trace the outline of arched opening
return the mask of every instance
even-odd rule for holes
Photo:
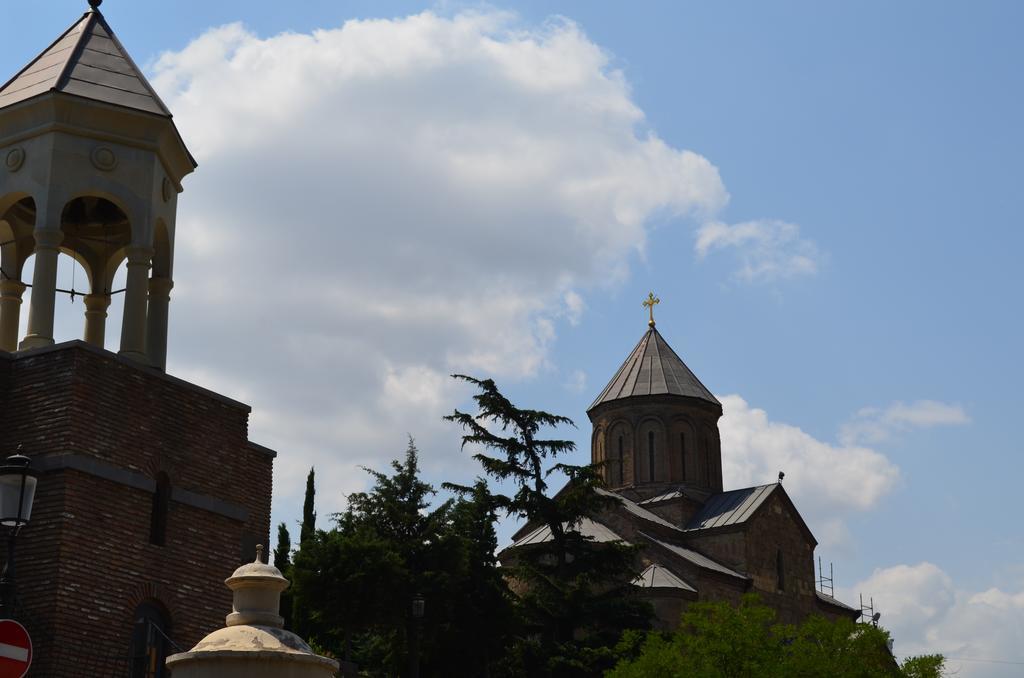
[[[639,449],[637,475],[642,482],[661,482],[668,479],[667,459],[665,453],[665,430],[660,420],[651,418],[644,421],[637,428],[637,442]]]
[[[130,678],[164,678],[169,675],[164,664],[169,651],[170,620],[163,606],[156,600],[147,600],[139,604],[133,614],[133,624],[129,651],[131,664],[130,669]]]
[[[166,538],[171,490],[170,479],[166,473],[160,471],[156,478],[156,485],[152,500],[149,542],[154,545],[161,546],[166,545]]]
[[[111,299],[116,297],[123,288],[116,288],[110,262],[120,256],[131,240],[131,230],[126,212],[111,200],[102,197],[82,196],[70,200],[64,207],[60,216],[61,236],[50,243],[47,250],[37,241],[35,205],[27,198],[19,201],[5,214],[5,221],[19,224],[20,235],[15,243],[18,251],[14,256],[5,251],[4,257],[12,263],[3,267],[5,276],[10,268],[18,268],[17,277],[27,286],[19,312],[19,336],[35,336],[33,346],[45,345],[50,338],[55,342],[83,338],[99,346],[106,346],[105,327]],[[29,327],[33,294],[43,294],[32,286],[44,283],[47,290],[53,285],[53,306],[41,298],[36,311],[43,315],[34,322],[34,329]],[[45,251],[46,274],[35,281],[39,258]],[[52,333],[48,325],[52,319]]]
[[[82,262],[62,248],[57,260],[56,296],[54,306],[54,315],[53,338],[55,343],[83,338],[84,297],[89,293],[90,276]],[[33,292],[31,285],[34,275],[36,255],[32,252],[24,263],[22,271],[22,279],[27,285],[23,298],[19,320],[19,336],[24,337],[28,332],[29,311]]]
[[[17,351],[20,335],[21,319],[25,310],[24,297],[26,289],[23,268],[33,248],[34,242],[33,233],[36,208],[31,197],[6,196],[2,201],[6,208],[0,212],[0,350]]]

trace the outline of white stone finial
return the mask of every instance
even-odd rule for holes
[[[263,554],[264,546],[261,544],[256,544],[256,558],[254,562],[260,564],[264,563],[263,558]]]

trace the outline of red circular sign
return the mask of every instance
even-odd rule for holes
[[[0,678],[24,678],[31,664],[32,654],[32,644],[28,632],[21,624],[13,620],[0,620]]]

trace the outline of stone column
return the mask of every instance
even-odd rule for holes
[[[84,296],[85,312],[85,322],[84,341],[100,348],[104,348],[105,340],[105,327],[107,316],[107,310],[111,302],[111,295],[101,294],[92,294]]]
[[[147,331],[146,335],[147,355],[149,363],[163,372],[166,368],[167,338],[168,332],[169,297],[174,282],[168,278],[153,277],[149,281],[149,301]]]
[[[0,350],[11,352],[17,351],[18,346],[18,334],[22,296],[27,287],[21,281],[4,279],[0,283]]]
[[[38,229],[34,232],[35,244],[35,257],[32,290],[28,322],[28,332],[20,346],[21,350],[52,345],[54,341],[53,335],[54,313],[59,247],[63,239],[63,233],[59,230],[42,230]]]
[[[119,354],[140,362],[146,363],[146,324],[149,271],[154,250],[144,247],[132,246],[127,249],[127,277],[120,349]]]

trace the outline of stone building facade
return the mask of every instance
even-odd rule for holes
[[[617,500],[613,508],[584,522],[578,529],[598,542],[621,541],[640,546],[640,575],[634,583],[653,605],[660,628],[671,628],[690,602],[723,600],[737,603],[746,592],[756,592],[765,603],[776,609],[781,622],[798,623],[812,614],[856,619],[861,613],[817,589],[814,565],[816,540],[780,482],[724,491],[722,476],[722,449],[718,426],[723,407],[664,340],[651,319],[649,329],[587,412],[593,426],[591,445],[592,462],[602,466],[608,496]],[[527,524],[514,535],[514,542],[505,555],[512,558],[514,550],[549,538],[545,528]]]
[[[162,658],[177,648],[188,648],[221,623],[231,595],[222,585],[223,574],[254,557],[256,543],[268,543],[274,452],[248,441],[249,407],[165,373],[176,207],[182,179],[196,167],[167,110],[94,5],[0,91],[0,457],[22,450],[41,474],[32,519],[17,539],[18,605],[4,613],[25,622],[35,642],[34,676],[166,675]],[[84,340],[55,344],[53,336],[58,255],[74,256],[89,275],[84,296]],[[106,351],[105,323],[111,296],[125,293],[119,352]],[[126,263],[126,289],[113,291],[114,273]],[[27,284],[33,285],[29,309],[21,308]],[[27,332],[19,343],[17,330],[27,310]],[[22,277],[30,257],[35,257],[31,281]]]

